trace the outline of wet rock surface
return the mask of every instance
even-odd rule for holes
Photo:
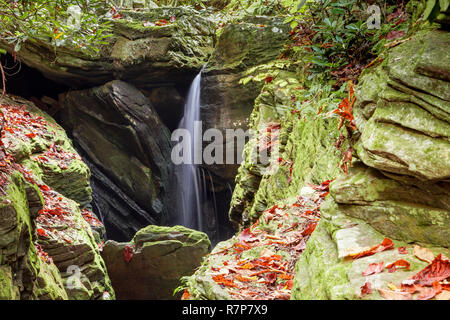
[[[161,221],[168,210],[166,200],[169,176],[171,171],[171,145],[169,131],[163,124],[150,102],[142,93],[133,86],[121,81],[113,81],[102,86],[87,90],[68,92],[64,98],[64,107],[62,117],[64,125],[77,144],[91,166],[93,174],[92,181],[96,189],[95,204],[107,227],[115,239],[128,240],[143,226]]]

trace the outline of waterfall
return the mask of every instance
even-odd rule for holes
[[[178,222],[189,228],[195,229],[203,231],[202,206],[204,198],[204,179],[199,179],[201,175],[198,164],[198,155],[201,154],[202,145],[196,146],[196,141],[202,139],[196,139],[196,135],[198,135],[200,131],[196,124],[200,122],[200,101],[201,79],[201,71],[194,80],[190,88],[184,110],[184,115],[179,125],[179,129],[185,129],[189,132],[191,139],[189,154],[189,163],[177,165],[176,171],[177,179],[177,194]]]

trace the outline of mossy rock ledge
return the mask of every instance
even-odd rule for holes
[[[306,250],[298,260],[291,299],[382,299],[377,289],[387,289],[390,282],[399,287],[402,281],[409,278],[428,264],[413,256],[413,246],[418,245],[429,248],[436,255],[440,253],[448,256],[450,243],[450,181],[450,126],[449,122],[450,106],[450,65],[449,54],[442,48],[449,47],[450,33],[445,31],[420,31],[409,41],[390,50],[387,58],[379,67],[363,72],[356,90],[357,101],[354,108],[356,124],[361,133],[356,149],[356,159],[348,174],[339,176],[330,186],[330,197],[321,208],[321,221],[308,242]],[[349,251],[379,244],[386,237],[394,240],[395,249],[354,260],[343,259]],[[365,277],[361,275],[369,264],[383,262],[387,264],[403,258],[411,263],[411,270],[401,270],[391,273],[386,270],[378,274]],[[366,281],[370,281],[373,293],[361,296],[361,288]],[[397,249],[400,245],[406,247],[408,254],[400,254]]]

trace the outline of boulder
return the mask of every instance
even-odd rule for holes
[[[171,151],[170,136],[168,129],[162,124],[158,115],[147,98],[131,84],[117,80],[92,89],[68,92],[64,97],[62,115],[62,123],[76,143],[90,165],[93,173],[93,185],[96,190],[95,204],[101,213],[111,238],[127,241],[143,226],[161,221],[167,210],[165,199],[168,192],[168,183],[171,167],[170,155]]]
[[[357,91],[358,102],[355,107],[356,126],[363,132],[357,147],[358,157],[368,166],[391,173],[412,176],[422,181],[434,181],[445,180],[450,177],[450,104],[449,57],[442,49],[450,40],[450,33],[442,31],[434,31],[420,34],[404,44],[395,48],[390,52],[386,65],[361,77],[361,84]]]
[[[211,244],[206,234],[180,226],[168,227],[150,225],[138,231],[130,243],[120,243],[113,241],[107,241],[102,253],[118,299],[125,300],[180,299],[180,294],[174,295],[174,291],[180,284],[180,277],[190,276],[201,263],[203,258],[211,249]]]

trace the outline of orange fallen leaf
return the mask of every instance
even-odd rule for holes
[[[414,245],[413,250],[413,254],[420,260],[430,263],[434,260],[434,255],[431,251],[430,249],[418,246],[419,245]]]
[[[281,279],[285,280],[289,280],[293,279],[293,275],[284,274],[280,274],[279,277]]]
[[[419,295],[418,294],[417,300],[429,300],[435,297],[436,295],[436,291],[432,288],[423,288],[423,289]]]
[[[386,266],[386,267],[390,273],[395,272],[397,267],[405,267],[408,271],[410,268],[410,263],[407,261],[403,259],[400,259],[396,261]]]
[[[187,300],[189,298],[190,294],[188,290],[186,289],[185,289],[181,298],[183,300]]]
[[[244,282],[249,282],[250,280],[251,279],[242,276],[238,274],[234,277],[234,278],[239,281]]]
[[[237,268],[242,269],[247,269],[249,270],[255,268],[255,265],[250,262],[249,262]]]
[[[412,300],[412,295],[408,292],[395,291],[391,290],[383,289],[378,289],[378,291],[383,298],[387,300]]]
[[[212,278],[217,284],[232,287],[237,287],[237,286],[234,282],[234,281],[230,279],[226,279],[223,275],[214,275],[216,276],[212,276]]]
[[[361,252],[350,254],[347,256],[356,259],[364,257],[369,256],[370,256],[374,254],[385,250],[389,250],[393,248],[394,247],[394,243],[389,238],[385,238],[382,242],[382,243],[375,246],[367,250]]]

